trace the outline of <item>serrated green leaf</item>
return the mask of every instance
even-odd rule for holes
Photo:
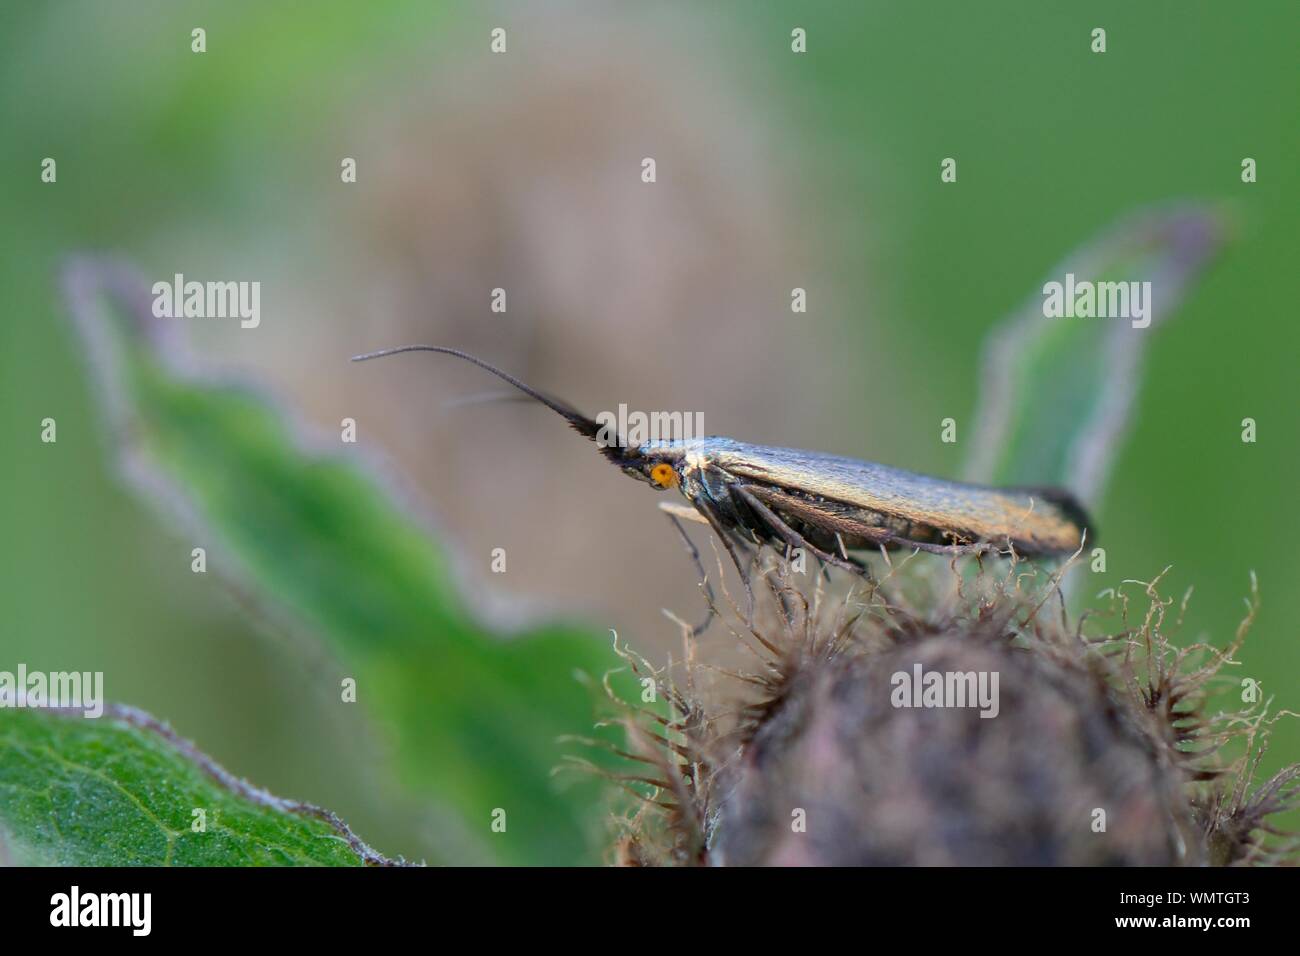
[[[152,317],[146,283],[124,268],[98,260],[78,260],[64,275],[69,304],[100,387],[112,450],[147,501],[188,524],[208,548],[208,569],[234,578],[237,587],[325,644],[357,684],[357,700],[393,738],[400,775],[418,794],[430,798],[464,824],[456,843],[476,842],[477,858],[504,862],[564,864],[598,859],[590,844],[601,817],[591,782],[557,789],[551,773],[563,758],[558,737],[590,730],[592,695],[572,678],[575,669],[598,675],[616,661],[599,639],[575,629],[547,627],[503,641],[476,621],[454,586],[447,555],[411,515],[397,506],[356,450],[333,453],[310,449],[268,399],[243,385],[201,378],[166,341],[169,320]],[[506,810],[507,832],[492,832],[493,812]]]
[[[390,863],[364,844],[336,816],[319,808],[277,798],[234,777],[147,714],[130,708],[108,707],[100,718],[85,718],[79,711],[0,708],[0,861],[14,865],[98,866],[349,866]]]

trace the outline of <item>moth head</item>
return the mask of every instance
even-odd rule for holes
[[[649,443],[638,448],[626,448],[621,465],[624,473],[652,485],[661,491],[681,486],[681,477],[678,468],[683,458],[683,450],[668,443]]]

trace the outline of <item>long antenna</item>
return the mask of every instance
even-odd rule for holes
[[[548,396],[500,369],[470,354],[453,348],[424,345],[409,345],[370,352],[352,357],[351,361],[358,362],[408,352],[423,351],[448,354],[470,362],[501,379],[562,416],[573,428],[586,437],[595,440],[600,428],[597,422],[581,413],[565,402]]]

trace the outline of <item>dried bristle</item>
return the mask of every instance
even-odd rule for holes
[[[633,770],[620,783],[638,797],[622,820],[612,861],[626,865],[947,865],[1213,865],[1273,863],[1292,860],[1298,844],[1269,824],[1270,817],[1300,803],[1300,765],[1249,791],[1271,719],[1260,705],[1235,714],[1208,716],[1204,704],[1208,686],[1244,640],[1253,610],[1227,648],[1172,646],[1172,602],[1160,596],[1156,581],[1138,590],[1142,619],[1131,620],[1133,595],[1121,590],[1110,613],[1117,627],[1107,634],[1095,612],[1085,621],[1067,621],[1057,576],[1013,564],[996,576],[977,564],[949,566],[927,580],[902,568],[878,585],[855,584],[834,596],[810,567],[807,576],[770,568],[752,627],[738,623],[735,607],[700,643],[687,638],[687,660],[659,671],[624,648],[620,652],[638,674],[652,674],[667,693],[673,716],[666,718],[620,704]],[[902,708],[891,705],[892,675],[922,671],[998,673],[998,716],[981,719],[978,708]],[[741,667],[705,659],[733,642],[728,632],[755,652]]]

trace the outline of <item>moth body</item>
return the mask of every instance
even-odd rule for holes
[[[790,530],[817,550],[845,557],[846,550],[911,547],[940,552],[986,550],[1011,546],[1021,555],[1064,555],[1079,549],[1088,519],[1067,493],[1050,489],[1001,489],[944,480],[870,462],[802,450],[753,445],[721,436],[683,441],[650,442],[639,447],[633,457],[649,462],[649,474],[658,462],[671,465],[677,477],[650,481],[662,487],[677,487],[698,511],[715,514],[724,526],[734,528],[741,538],[782,547],[791,543]]]
[[[578,432],[598,444],[599,452],[627,474],[662,490],[677,488],[721,539],[740,569],[735,545],[770,545],[778,549],[806,548],[824,562],[861,573],[867,569],[850,551],[911,548],[947,554],[1013,550],[1020,555],[1064,556],[1079,550],[1090,527],[1083,509],[1068,492],[1055,489],[994,488],[931,477],[871,462],[803,450],[754,445],[719,436],[625,444],[620,436],[611,442],[598,422],[474,356],[446,347],[409,346],[355,357],[358,361],[406,351],[430,351],[453,355],[481,367],[550,408]]]

